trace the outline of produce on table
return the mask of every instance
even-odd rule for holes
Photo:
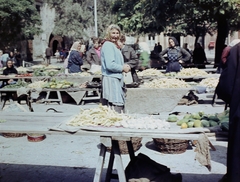
[[[49,88],[56,89],[65,88],[69,88],[73,86],[74,84],[71,82],[65,80],[57,81],[56,79],[52,79],[50,82],[46,82],[43,86],[43,88]]]
[[[34,65],[30,67],[33,69],[42,69],[46,67],[43,65]]]
[[[137,72],[137,75],[140,76],[164,76],[164,74],[158,70],[157,69],[149,68],[151,69],[147,69],[140,72]]]
[[[202,127],[212,127],[217,126],[219,125],[224,131],[228,131],[229,123],[229,110],[227,110],[221,113],[211,114],[205,114],[201,111],[197,113],[188,113],[181,119],[177,120],[177,122],[176,124],[182,128]]]
[[[27,82],[20,80],[19,80],[14,84],[12,84],[4,86],[4,90],[6,88],[18,88],[25,87],[29,84]]]
[[[166,75],[164,76],[173,77],[174,77],[178,74],[175,72],[168,72],[164,74]]]
[[[169,114],[167,121],[172,122],[176,122],[178,119],[179,118],[175,115],[171,114],[170,116]]]
[[[61,69],[61,67],[54,65],[49,65],[44,68],[48,69]]]
[[[43,88],[47,82],[41,81],[37,81],[32,83],[31,82],[28,86],[27,84],[27,87],[33,89]]]
[[[32,77],[34,75],[31,73],[24,73],[16,75],[16,77]]]
[[[58,70],[50,69],[47,70],[43,68],[37,68],[39,69],[35,69],[33,73],[34,76],[54,76],[58,74],[60,74],[58,73],[62,71]]]
[[[199,84],[199,85],[211,88],[215,88],[217,85],[219,81],[219,78],[215,77],[209,77],[211,78],[206,78],[202,80]]]
[[[80,113],[67,123],[69,124],[67,125],[76,126],[114,126],[116,122],[121,121],[125,118],[128,119],[130,119],[130,117],[126,115],[117,113],[117,112],[110,108],[110,107],[99,105],[99,107],[90,109],[80,110]]]
[[[206,72],[206,71],[198,69],[199,68],[186,68],[184,69],[183,69],[179,72],[178,72],[176,76],[192,77],[198,76],[202,77],[200,76],[205,76],[209,74]]]
[[[160,79],[155,79],[149,82],[144,83],[143,86],[143,87],[148,88],[187,88],[192,87],[189,84],[182,80],[177,79],[173,78],[162,78]]]
[[[90,109],[81,110],[80,113],[68,122],[67,125],[76,126],[100,126],[111,127],[111,126],[128,128],[135,129],[168,129],[170,128],[170,124],[164,120],[154,118],[150,117],[144,117],[134,118],[125,114],[122,114],[118,113],[109,107],[105,106],[99,105],[99,107]]]
[[[28,69],[21,66],[15,69],[18,71],[18,74],[23,74],[27,73]]]
[[[82,77],[88,76],[92,76],[92,74],[88,72],[81,72],[77,73],[70,73],[67,75],[74,76],[84,76]]]
[[[62,69],[58,66],[54,65],[47,65],[49,66],[43,65],[34,65],[30,67],[35,70],[36,69]]]
[[[115,126],[121,126],[125,128],[138,129],[157,129],[161,130],[166,129],[170,129],[170,123],[160,119],[149,117],[142,117],[138,118],[131,118],[127,120],[123,120],[116,123]]]

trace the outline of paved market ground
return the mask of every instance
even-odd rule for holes
[[[0,182],[24,182],[37,181],[48,182],[69,181],[73,182],[77,181],[86,182],[92,182],[99,152],[99,138],[94,136],[54,135],[47,135],[46,139],[40,142],[29,142],[26,136],[17,138],[7,138],[0,136]],[[181,154],[163,154],[157,151],[150,138],[143,138],[142,147],[136,153],[144,153],[157,162],[165,165],[169,167],[173,173],[181,173],[183,176],[183,182],[190,182],[194,181],[199,182],[214,182],[219,180],[226,171],[226,159],[227,143],[218,141],[213,143],[217,150],[215,151],[211,151],[211,156],[212,170],[210,171],[205,167],[200,165],[197,161],[194,160],[195,154],[194,149],[189,148],[187,151]],[[80,108],[93,107],[97,107],[97,103],[90,103],[82,106],[71,104],[66,104],[60,105],[52,103],[48,105],[42,104],[33,104],[33,107],[36,112],[41,112],[44,114],[48,108],[53,107],[58,110],[67,113],[77,113]],[[223,111],[223,105],[217,105],[214,107],[208,104],[200,104],[202,105],[182,106],[178,106],[172,111],[187,112],[195,112],[200,110],[206,113],[214,113]],[[123,163],[125,167],[129,161],[129,155],[123,155]],[[101,180],[104,181],[104,173]],[[104,165],[105,171],[107,164]],[[105,157],[109,158],[109,154]]]
[[[17,138],[6,138],[0,135],[0,182],[61,182],[89,182],[93,181],[94,174],[99,152],[99,137],[92,136],[56,135],[47,135],[46,139],[40,142],[29,142],[26,136]],[[144,153],[157,162],[169,167],[173,173],[181,173],[183,177],[183,182],[216,182],[226,173],[226,162],[227,142],[219,141],[214,141],[212,142],[216,149],[216,151],[211,151],[211,159],[212,169],[211,171],[194,160],[195,155],[194,148],[190,148],[185,152],[181,154],[165,154],[158,152],[153,143],[151,138],[143,138],[142,146],[136,153]],[[76,114],[81,108],[96,107],[98,103],[89,103],[83,106],[72,104],[65,104],[59,105],[56,103],[46,105],[44,104],[35,104],[34,102],[33,107],[35,112],[41,112],[44,114],[48,108],[54,108],[62,112]],[[172,112],[176,111],[181,112],[192,112],[203,111],[210,114],[222,112],[224,108],[223,105],[216,104],[214,108],[208,103],[189,106],[176,106]],[[124,167],[129,163],[129,155],[122,155]],[[104,181],[107,163],[103,164],[105,170],[102,176],[102,181]],[[109,159],[109,153],[105,158]]]

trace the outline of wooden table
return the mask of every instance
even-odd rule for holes
[[[69,94],[75,92],[82,92],[82,94],[80,94],[79,99],[81,104],[85,104],[83,103],[87,100],[95,99],[93,100],[100,100],[100,92],[99,88],[75,88],[57,89],[52,89],[44,88],[40,91],[48,93],[47,94],[46,97],[43,101],[47,104],[51,102],[57,102],[60,104],[62,104],[63,103],[62,98],[60,92],[63,91],[68,93]],[[1,100],[2,100],[0,109],[2,110],[4,107],[7,101],[7,100],[12,101],[11,95],[17,92],[19,88],[2,88],[1,90],[0,88]],[[37,91],[34,89],[29,89],[26,94],[27,97],[26,102],[29,107],[29,109],[32,113],[33,112],[33,108],[32,108],[30,100],[31,96],[31,93]],[[94,91],[99,95],[95,97],[86,97],[88,96],[88,92],[91,92],[89,91]],[[56,92],[57,94],[57,98],[50,98],[50,93],[52,92]],[[76,102],[78,103],[77,100]]]
[[[12,95],[16,93],[17,91],[17,89],[15,88],[2,88],[1,90],[0,88],[1,101],[0,105],[0,109],[1,111],[4,107],[7,101],[8,99],[12,105],[13,101]],[[30,90],[25,94],[26,96],[26,103],[28,106],[30,112],[33,112],[33,109],[31,105],[30,99],[31,95],[31,91]]]
[[[101,177],[103,169],[107,147],[111,147],[110,157],[106,176],[106,181],[110,181],[112,177],[112,171],[113,163],[115,162],[117,168],[118,176],[120,182],[126,182],[126,179],[118,142],[119,140],[123,140],[127,141],[127,147],[128,145],[130,159],[134,158],[134,153],[132,144],[131,139],[133,137],[142,137],[161,138],[180,139],[193,140],[198,139],[199,134],[203,132],[203,131],[208,132],[208,129],[198,128],[181,129],[175,125],[177,124],[172,122],[172,126],[174,126],[173,130],[134,130],[130,129],[122,130],[108,128],[107,130],[99,129],[95,130],[90,128],[89,130],[85,129],[81,129],[74,133],[71,133],[63,131],[53,131],[48,129],[52,127],[68,120],[72,117],[72,113],[36,113],[14,113],[10,115],[7,113],[1,112],[1,120],[6,121],[1,123],[0,124],[0,133],[29,133],[52,134],[59,134],[63,136],[68,135],[100,136],[101,147],[94,177],[94,182],[100,182]],[[212,133],[212,138],[217,140],[216,133]]]

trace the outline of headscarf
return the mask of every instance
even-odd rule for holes
[[[179,46],[179,43],[175,37],[169,37],[168,41],[169,40],[172,39],[174,41],[175,45],[175,46]]]
[[[240,41],[240,39],[235,39],[229,43],[229,46],[232,47],[239,43]]]
[[[81,42],[76,41],[78,42],[74,42],[70,50],[70,51],[75,50],[79,52],[80,50],[78,47],[80,43]]]

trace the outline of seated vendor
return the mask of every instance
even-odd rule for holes
[[[3,71],[3,75],[7,75],[5,76],[13,74],[18,74],[18,70],[17,72],[16,68],[14,68],[13,62],[12,60],[8,60],[6,63],[6,67]],[[4,87],[5,85],[14,84],[18,81],[14,79],[8,79],[10,80],[6,80],[2,81],[2,84],[0,84],[0,88]]]

